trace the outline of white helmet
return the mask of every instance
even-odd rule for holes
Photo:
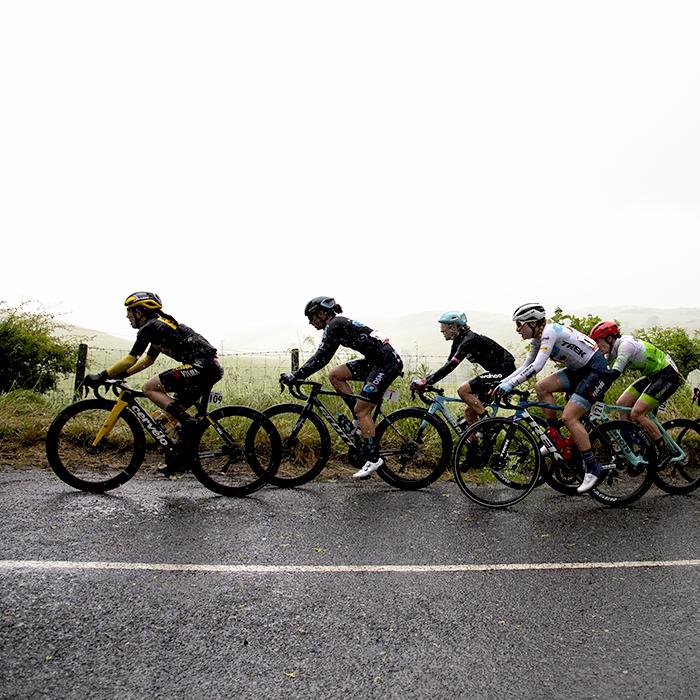
[[[513,315],[513,321],[518,322],[527,322],[538,321],[546,317],[545,310],[543,306],[537,303],[526,303],[516,309]]]

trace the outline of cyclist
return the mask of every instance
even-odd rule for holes
[[[655,409],[677,391],[681,384],[681,377],[671,357],[666,353],[647,342],[629,335],[621,335],[618,327],[614,322],[602,321],[593,326],[590,335],[597,343],[610,362],[616,380],[626,368],[640,371],[644,375],[632,383],[617,400],[617,405],[632,408],[631,412],[620,412],[620,418],[631,420],[639,424],[656,444],[661,460],[670,453],[658,427],[648,416],[649,412]]]
[[[362,353],[364,357],[332,368],[329,373],[329,379],[336,392],[348,395],[354,394],[347,381],[354,380],[365,381],[358,400],[348,398],[347,402],[356,417],[363,439],[363,455],[366,461],[362,468],[354,474],[354,478],[364,478],[380,467],[384,461],[378,456],[378,446],[375,442],[375,426],[372,414],[372,408],[381,401],[385,392],[396,378],[402,374],[403,364],[399,355],[389,343],[389,339],[379,332],[339,314],[343,312],[342,308],[332,297],[322,296],[308,301],[304,312],[312,326],[318,330],[323,330],[322,340],[315,354],[301,367],[293,373],[281,375],[280,382],[288,384],[308,377],[328,364],[341,345]]]
[[[487,371],[458,386],[457,394],[466,404],[464,411],[466,422],[470,424],[487,415],[482,402],[499,382],[515,371],[515,362],[512,354],[492,339],[474,332],[467,323],[466,314],[462,311],[447,311],[439,317],[440,330],[446,341],[453,341],[448,360],[442,367],[424,379],[414,380],[410,387],[419,392],[424,386],[434,384],[440,381],[450,373],[465,359],[480,365]]]
[[[183,364],[175,368],[166,370],[146,381],[142,388],[144,395],[182,426],[182,442],[186,442],[187,432],[199,422],[185,411],[201,396],[203,392],[221,379],[224,373],[215,348],[205,339],[193,330],[162,311],[162,302],[158,295],[150,292],[140,291],[129,295],[125,301],[128,319],[132,327],[138,330],[136,339],[128,355],[100,373],[87,375],[83,383],[91,387],[98,386],[109,378],[123,378],[141,371],[152,365],[161,352]],[[168,476],[180,470],[177,461],[173,460],[171,464],[157,470]],[[168,394],[177,392],[175,397]]]
[[[494,391],[498,394],[506,394],[541,371],[548,359],[564,364],[564,368],[538,381],[535,386],[538,401],[550,404],[556,403],[553,394],[564,391],[571,394],[562,412],[562,421],[569,431],[581,454],[586,470],[583,482],[577,489],[579,493],[585,493],[595,485],[603,472],[595,459],[588,434],[580,420],[595,401],[602,397],[615,378],[604,356],[593,339],[573,329],[556,323],[547,325],[544,307],[536,303],[527,303],[517,308],[513,316],[517,331],[523,339],[530,340],[530,350],[523,365],[499,384]],[[555,409],[544,409],[548,436],[553,437],[558,435]]]

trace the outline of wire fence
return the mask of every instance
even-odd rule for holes
[[[314,348],[255,352],[237,352],[224,349],[218,355],[224,367],[224,378],[214,388],[230,403],[242,403],[261,409],[280,401],[278,380],[281,373],[287,373],[304,364],[315,352]],[[112,365],[126,354],[123,349],[105,348],[97,346],[82,346],[83,366],[79,364],[73,377],[67,377],[58,388],[76,400],[83,394],[79,387],[85,374],[100,371]],[[407,380],[426,376],[440,367],[447,361],[447,357],[418,354],[402,355],[405,379],[394,383],[393,388],[399,389],[402,402],[411,401]],[[669,403],[680,406],[673,415],[696,416],[699,410],[691,402],[692,388],[700,386],[700,370],[694,370],[686,379],[684,392],[678,392]],[[448,395],[456,396],[457,387],[483,371],[479,366],[464,360],[440,384]],[[161,354],[153,365],[144,373],[133,378],[129,385],[137,387],[148,378],[180,363]],[[328,367],[312,376],[314,380],[321,381],[327,377],[329,368],[360,357],[357,353],[341,348],[335,355]],[[548,362],[541,376],[561,368],[552,362]],[[523,358],[516,358],[516,365]]]
[[[297,366],[302,365],[314,354],[315,350],[294,349],[288,350],[252,352],[237,352],[224,349],[219,355],[228,379],[250,383],[276,381],[280,374],[291,372]],[[447,356],[439,356],[419,354],[403,355],[402,358],[406,374],[422,376],[439,368],[448,360]],[[124,355],[124,350],[88,346],[86,364],[87,371],[99,371],[113,364]],[[483,370],[467,361],[463,361],[447,378],[448,383],[459,384],[473,377]],[[344,363],[357,358],[357,354],[341,347],[333,358],[331,366]],[[180,364],[162,354],[150,371],[155,373]],[[700,387],[700,370],[693,370],[685,380],[689,387]],[[552,370],[560,368],[552,363]]]
[[[290,372],[297,367],[302,365],[314,354],[314,350],[292,349],[291,350],[256,352],[238,352],[225,350],[218,354],[224,368],[226,380],[244,383],[252,385],[268,383],[272,380],[277,381],[281,374]],[[125,355],[123,350],[93,346],[88,346],[85,362],[85,372],[96,372],[110,366]],[[405,375],[423,375],[442,366],[447,360],[447,356],[409,355],[402,355]],[[474,376],[478,369],[465,360],[450,375],[449,382],[460,383]],[[148,369],[151,375],[180,364],[166,356],[161,355],[153,366]],[[359,357],[355,352],[340,348],[334,357],[330,366],[344,363]]]

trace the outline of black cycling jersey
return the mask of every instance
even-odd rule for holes
[[[489,373],[508,373],[513,370],[504,369],[511,367],[515,370],[515,362],[512,354],[495,341],[485,336],[479,334],[470,329],[461,328],[453,340],[449,358],[445,365],[426,378],[427,384],[433,384],[441,380],[451,372],[465,359],[480,365]]]
[[[373,365],[380,364],[380,351],[388,346],[388,339],[380,333],[360,323],[341,316],[334,316],[324,328],[322,340],[315,354],[300,368],[294,374],[295,378],[303,380],[328,364],[341,345],[359,352]]]
[[[156,358],[161,352],[181,363],[190,363],[202,359],[216,357],[217,353],[215,348],[204,338],[189,327],[176,321],[173,317],[165,314],[160,314],[148,320],[138,331],[136,340],[130,352],[133,357],[140,357],[149,345],[148,356]]]

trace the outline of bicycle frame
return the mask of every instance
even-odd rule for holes
[[[439,414],[448,424],[458,436],[462,435],[464,431],[445,404],[452,402],[464,403],[460,398],[444,396],[442,393],[436,393],[433,397],[430,405],[427,410],[429,414],[434,415]]]
[[[143,392],[129,387],[121,380],[107,380],[104,385],[110,385],[115,393],[120,390],[115,404],[92,443],[93,448],[97,446],[102,438],[107,436],[117,422],[122,411],[126,408],[138,419],[146,432],[152,436],[155,441],[165,449],[172,449],[176,443],[170,438],[159,423],[140,405],[136,399],[144,396]],[[210,419],[206,408],[207,398],[212,390],[208,389],[195,404],[198,417],[208,419],[222,438],[231,443],[230,436],[214,421]],[[95,395],[99,398],[105,398],[98,393],[95,387]]]
[[[304,421],[306,414],[317,409],[348,447],[352,449],[357,448],[357,444],[339,423],[330,410],[318,396],[334,396],[346,399],[350,398],[362,400],[360,396],[342,394],[338,392],[323,389],[320,382],[302,381],[288,386],[290,392],[294,398],[305,402],[297,424],[292,432],[292,435]],[[379,403],[375,408],[372,415],[375,422],[379,416],[384,416]],[[309,395],[305,395],[300,389],[303,384],[311,387]]]
[[[535,402],[527,400],[521,400],[516,405],[508,407],[515,409],[515,413],[513,418],[514,422],[524,420],[536,435],[546,450],[543,454],[548,453],[552,455],[555,460],[562,460],[563,458],[561,454],[549,437],[528,410],[530,408],[537,408],[550,409],[558,411],[563,411],[565,407],[539,402]],[[617,431],[610,432],[618,449],[616,451],[621,452],[630,463],[634,466],[647,463],[642,456],[636,456],[627,443]],[[584,422],[590,423],[590,418],[584,417]]]
[[[674,452],[675,456],[668,461],[672,462],[677,462],[685,460],[687,454],[682,448],[664,428],[657,418],[655,411],[651,411],[647,415],[655,424],[659,429],[664,440],[668,447]],[[605,404],[602,402],[596,402],[592,407],[589,414],[591,419],[605,421],[611,420],[607,412],[617,411],[619,413],[631,413],[632,407],[621,406]]]
[[[439,414],[458,436],[461,437],[465,430],[454,417],[446,405],[451,402],[464,404],[461,398],[445,396],[442,390],[429,385],[423,388],[419,395],[422,401],[428,406],[427,412],[432,415]],[[497,415],[498,409],[497,404],[487,404],[484,405],[493,408],[493,416]],[[422,395],[427,391],[433,393],[432,399],[427,399]]]

